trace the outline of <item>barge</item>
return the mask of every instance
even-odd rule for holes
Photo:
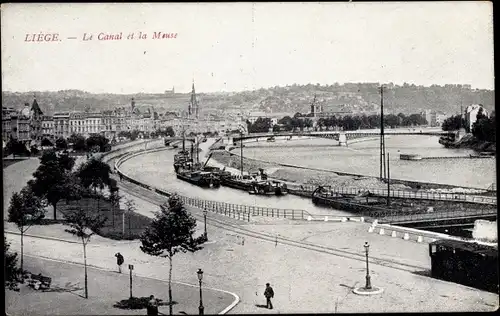
[[[330,186],[319,186],[312,194],[312,203],[320,205],[329,206],[336,209],[356,213],[370,211],[379,212],[384,210],[381,206],[386,204],[387,202],[385,198],[373,196],[369,191],[361,192],[356,196],[349,197],[332,191]]]
[[[211,172],[200,170],[183,170],[176,171],[177,178],[195,185],[202,187],[215,188],[220,187],[220,179],[215,175]]]
[[[238,176],[225,174],[221,178],[221,185],[226,186],[233,188],[246,191],[250,194],[265,195],[284,195],[288,194],[288,190],[286,184],[280,181],[268,180],[266,176],[258,175],[259,174]]]

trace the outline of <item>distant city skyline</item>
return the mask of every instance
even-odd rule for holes
[[[489,2],[415,2],[411,3],[254,3],[120,4],[2,4],[2,90],[16,92],[79,90],[95,93],[133,94],[138,93],[161,93],[174,87],[177,93],[190,93],[193,78],[198,93],[247,91],[277,86],[315,84],[323,85],[370,82],[423,85],[468,84],[474,88],[494,90],[493,33],[492,6]],[[61,42],[25,42],[35,32],[58,33]],[[99,41],[95,39],[100,34],[122,34],[122,40]],[[176,38],[152,39],[154,32],[177,34]],[[128,34],[148,33],[149,39],[125,39]],[[92,41],[82,41],[83,33],[95,35]]]

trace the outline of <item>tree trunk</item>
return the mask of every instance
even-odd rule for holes
[[[114,230],[115,225],[114,210],[115,206],[114,203],[114,199],[111,204],[112,212],[112,224]]]
[[[84,262],[84,271],[85,275],[84,279],[85,297],[87,300],[88,298],[88,277],[87,272],[86,255],[86,246],[85,242],[81,242],[83,243]]]
[[[22,229],[21,230],[21,243],[20,260],[20,265],[21,273],[23,273],[23,241],[24,233]]]
[[[173,311],[172,296],[171,282],[172,276],[172,265],[173,265],[171,256],[169,256],[169,277],[168,284],[169,302],[169,315],[173,315]]]
[[[131,213],[129,210],[128,215],[128,233],[130,239],[131,237]]]
[[[52,203],[53,209],[54,220],[58,219],[57,218],[56,211],[56,207],[57,203]]]

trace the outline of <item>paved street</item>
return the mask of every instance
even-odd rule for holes
[[[129,315],[146,314],[146,310],[129,310],[113,307],[117,302],[129,298],[129,275],[127,269],[122,275],[116,272],[92,268],[88,268],[89,299],[84,299],[84,270],[83,265],[71,264],[27,256],[25,260],[25,268],[34,273],[41,273],[52,278],[51,289],[47,291],[36,291],[24,285],[20,286],[20,292],[6,291],[6,311],[11,315]],[[175,314],[184,313],[191,315],[198,313],[199,299],[199,290],[197,286],[174,283],[172,287],[173,299],[176,303],[173,308]],[[133,275],[133,296],[138,297],[149,297],[152,293],[157,298],[168,301],[168,282],[140,277]],[[205,310],[206,314],[217,314],[231,304],[236,298],[232,295],[227,293],[209,289],[204,289],[203,293]],[[168,306],[159,306],[159,313],[168,314]]]
[[[31,179],[33,173],[37,168],[39,164],[39,159],[35,157],[18,162],[3,169],[3,183],[4,219],[7,218],[7,210],[9,206],[10,200],[13,193],[18,192],[26,185],[27,181]]]
[[[297,241],[305,241],[363,255],[362,243],[369,241],[372,246],[370,254],[375,258],[380,258],[381,264],[370,264],[373,284],[384,288],[384,294],[368,297],[361,297],[351,293],[351,288],[364,283],[365,263],[356,256],[342,256],[325,253],[251,237],[232,231],[231,227],[219,228],[208,225],[210,242],[200,252],[175,255],[173,280],[197,284],[196,271],[201,267],[205,272],[204,278],[206,286],[230,291],[240,296],[241,301],[230,313],[267,313],[272,311],[258,306],[266,303],[262,294],[266,283],[270,281],[276,293],[272,313],[325,312],[405,312],[492,311],[498,306],[498,295],[456,284],[428,278],[407,270],[401,270],[382,265],[384,260],[393,260],[403,263],[412,263],[416,266],[413,272],[428,268],[427,245],[379,235],[367,232],[368,225],[357,223],[306,223],[295,225],[278,220],[275,225],[239,222],[242,228],[273,234],[278,234]],[[125,256],[125,264],[134,264],[137,275],[166,279],[168,272],[168,265],[164,259],[146,255],[139,250],[139,241],[114,241],[96,236],[88,247],[88,261],[90,265],[111,270],[115,268],[114,253],[119,251]],[[25,253],[76,262],[82,262],[82,245],[75,243],[63,243],[59,241],[25,237]],[[43,235],[48,230],[54,235],[71,237],[58,224],[34,228],[29,232]],[[151,216],[150,211],[159,208],[150,202],[142,200],[139,212]],[[7,234],[8,240],[12,242],[12,249],[19,249],[19,235]],[[202,226],[200,222],[197,234],[201,233]],[[231,219],[231,223],[235,224],[239,221]],[[209,214],[220,219],[220,215]],[[193,210],[199,216],[199,210]]]

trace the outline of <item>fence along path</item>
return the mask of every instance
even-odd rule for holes
[[[201,209],[214,212],[223,215],[242,220],[250,221],[252,216],[264,216],[280,218],[298,219],[302,220],[311,215],[306,210],[292,209],[284,209],[255,206],[236,204],[217,201],[207,200],[178,195],[185,205],[187,205]],[[141,182],[127,175],[119,169],[120,165],[127,160],[147,152],[153,152],[163,150],[166,148],[155,148],[155,149],[135,151],[124,155],[117,159],[114,168],[121,178],[144,188],[155,192],[161,195],[169,197],[172,193],[154,187]]]
[[[467,202],[491,205],[497,205],[497,200],[496,196],[487,196],[473,195],[461,193],[446,193],[423,191],[395,190],[390,190],[390,197],[397,198],[404,198],[428,200],[445,201]],[[331,190],[335,193],[350,195],[356,195],[362,191],[368,190],[371,193],[377,196],[387,197],[388,189],[366,189],[343,187],[331,187]],[[313,192],[318,186],[306,185],[301,186],[297,186],[291,190],[295,191],[299,191],[305,194],[312,195]]]

